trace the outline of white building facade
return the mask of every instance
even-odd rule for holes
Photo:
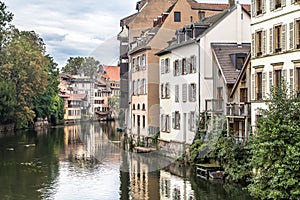
[[[294,0],[288,1],[284,0],[252,0],[252,32],[252,50],[251,85],[251,119],[252,126],[255,126],[257,119],[260,115],[258,109],[261,108],[268,108],[264,102],[270,93],[272,86],[277,87],[283,79],[286,84],[290,92],[299,92],[300,82],[300,0]]]

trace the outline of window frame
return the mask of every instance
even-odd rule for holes
[[[174,11],[174,22],[181,22],[181,12],[179,11]]]

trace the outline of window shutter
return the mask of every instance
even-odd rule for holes
[[[252,36],[252,46],[251,44],[252,50],[252,57],[255,57],[256,52],[255,51],[255,33],[253,33]]]
[[[252,74],[251,77],[251,99],[254,100],[255,100],[255,74]]]
[[[289,25],[289,48],[292,49],[294,48],[294,22],[291,22]]]
[[[179,85],[175,85],[175,102],[179,102]]]
[[[182,67],[184,67],[183,72],[184,70],[184,74],[187,74],[187,65],[188,67],[187,63],[188,63],[186,58],[185,57],[185,62],[183,62],[184,66]]]
[[[178,74],[179,76],[182,72],[182,60],[179,60],[179,68],[177,76]]]
[[[265,55],[266,53],[266,31],[264,31],[266,30],[262,31],[262,54]]]
[[[271,94],[271,89],[273,85],[273,72],[271,71],[269,71],[269,90]]]
[[[284,82],[285,85],[287,82],[287,70],[285,69],[282,70],[282,75]]]
[[[193,73],[196,73],[197,72],[196,59],[198,57],[194,56],[193,57],[193,64],[192,62],[193,68]]]
[[[286,50],[286,29],[287,25],[285,24],[283,25],[282,26],[282,48],[281,46],[283,52],[284,51]]]
[[[270,0],[270,9],[272,12],[275,8],[275,0]]]
[[[289,74],[290,72],[289,76],[290,74],[290,78],[289,82],[290,86],[289,87],[290,91],[290,95],[294,94],[293,93],[294,87],[293,88],[294,84],[294,69],[290,69]]]
[[[175,68],[176,65],[174,60],[173,63],[173,76],[176,76],[176,66]]]
[[[180,130],[180,121],[181,123],[180,118],[180,113],[178,111],[178,126]]]
[[[272,55],[273,51],[273,28],[270,28],[269,31],[270,36],[269,39],[270,39],[269,42],[269,50]]]
[[[164,127],[163,120],[163,113],[161,116],[161,131],[165,130],[164,129],[164,128],[163,125]]]
[[[170,116],[168,114],[168,125],[167,130],[169,133],[170,129]]]
[[[262,13],[266,13],[266,6],[265,3],[266,5],[266,0],[262,0]]]
[[[286,0],[281,0],[281,7],[282,7],[286,6]]]
[[[164,68],[164,59],[162,59],[161,62],[161,74],[164,74],[165,69]]]
[[[188,129],[191,130],[192,128],[191,115],[191,113],[188,113],[188,125],[189,125]]]
[[[262,94],[263,100],[265,98],[266,94],[266,72],[263,72],[262,77]]]
[[[189,101],[192,101],[193,95],[192,84],[189,84]]]
[[[183,84],[182,87],[182,101],[185,102],[187,101],[187,84]]]
[[[190,65],[191,61],[191,60],[192,59],[188,58],[186,59],[187,73],[188,74],[192,73]]]
[[[175,129],[175,112],[172,112],[172,128]]]
[[[252,11],[251,9],[252,13],[252,17],[255,17],[256,15],[256,5],[255,7],[256,0],[251,0],[252,7],[251,5],[251,7]]]

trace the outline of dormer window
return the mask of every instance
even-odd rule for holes
[[[241,70],[245,62],[247,54],[243,53],[235,53],[237,54],[232,54],[230,55],[232,62],[233,65],[236,70]]]

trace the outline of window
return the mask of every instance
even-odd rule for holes
[[[132,71],[135,72],[136,66],[136,60],[137,59],[133,58],[132,63]]]
[[[142,110],[146,111],[144,110],[146,110],[145,105],[144,103],[142,106]]]
[[[299,49],[300,49],[300,20],[297,20],[295,23],[295,32],[296,32],[295,36],[295,40],[296,48]]]
[[[262,54],[262,38],[263,40],[262,36],[263,32],[261,31],[257,31],[259,32],[256,32],[255,38],[256,42],[255,40],[255,46],[256,56],[261,56]]]
[[[173,128],[176,129],[180,129],[180,115],[179,111],[175,111],[173,114],[173,120],[172,118],[173,124]]]
[[[189,68],[191,69],[189,69],[190,73],[196,73],[197,69],[196,71],[196,57],[195,56],[191,56],[190,59],[190,61],[189,66],[190,64]]]
[[[170,88],[169,83],[166,83],[165,86],[165,98],[170,98]]]
[[[137,105],[137,110],[140,110],[140,104]]]
[[[187,62],[185,57],[183,60],[182,58],[182,75],[188,74],[187,73]]]
[[[193,102],[196,101],[196,85],[197,84],[193,83],[189,85],[189,101]]]
[[[237,56],[236,61],[236,68],[237,70],[241,70],[243,66],[245,61],[245,57],[241,56]]]
[[[135,127],[135,114],[133,114],[133,127]]]
[[[133,110],[137,109],[135,108],[135,104],[133,104]]]
[[[168,58],[166,59],[165,60],[164,66],[165,68],[165,73],[169,73],[170,69],[170,59]]]
[[[248,92],[247,88],[240,88],[240,102],[247,102],[248,100]]]
[[[259,15],[263,13],[263,0],[256,0],[256,15]]]
[[[165,98],[164,97],[164,84],[161,84],[161,99]]]
[[[173,69],[174,73],[174,76],[179,76],[180,72],[179,65],[179,60],[175,60],[174,63],[174,71]]]
[[[143,94],[144,94],[148,93],[146,91],[146,79],[143,79],[143,86],[142,84],[143,88]]]
[[[295,91],[299,97],[300,91],[300,67],[296,67],[295,70]]]
[[[146,68],[146,56],[147,55],[143,54],[141,60],[142,69],[145,70]]]
[[[181,22],[181,12],[174,12],[174,22]]]
[[[262,100],[262,72],[257,72],[256,85],[256,100]]]
[[[217,102],[216,106],[217,110],[218,110],[222,109],[223,105],[222,107],[223,99],[223,88],[222,87],[218,87],[217,90],[217,100],[216,104]]]
[[[276,70],[274,70],[274,85],[275,87],[279,87],[282,79],[282,70],[280,69]]]
[[[282,43],[281,38],[282,27],[280,24],[279,26],[275,26],[274,29],[274,42],[275,52],[278,53],[276,52],[281,52],[282,48],[281,50],[281,41]]]
[[[179,102],[179,85],[175,85],[175,102]]]
[[[164,74],[165,72],[165,59],[162,59],[161,62],[161,66],[160,64],[161,68],[161,74]]]
[[[166,132],[170,132],[170,119],[169,115],[166,115],[165,118],[165,130]]]
[[[139,55],[137,58],[137,62],[136,69],[138,72],[140,69],[141,59]]]
[[[283,5],[281,5],[281,0],[275,0],[274,4],[275,2],[275,9],[279,8]]]
[[[187,84],[182,84],[182,102],[186,102],[187,100]]]

